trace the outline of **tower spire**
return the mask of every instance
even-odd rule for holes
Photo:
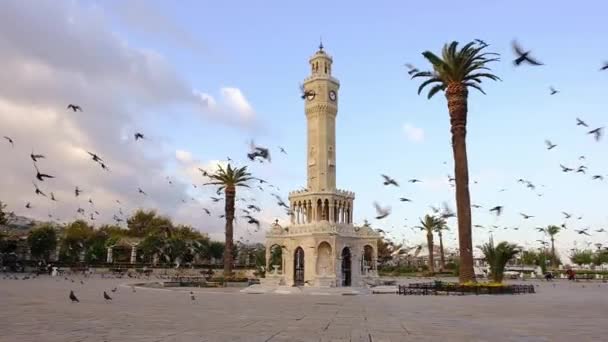
[[[322,38],[320,35],[320,38],[319,51],[323,51],[324,45],[323,47]]]

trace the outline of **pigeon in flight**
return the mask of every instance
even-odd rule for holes
[[[596,180],[602,180],[605,178],[601,175],[595,175],[591,177],[593,178],[591,179]]]
[[[248,219],[248,223],[251,224],[255,224],[257,227],[258,230],[260,227],[260,222],[256,219],[249,215],[243,216]]]
[[[588,127],[587,123],[581,119],[577,117],[576,120],[577,121],[576,125],[579,126]]]
[[[82,112],[82,108],[78,105],[73,104],[69,104],[67,107],[68,110],[72,110],[73,112],[80,111]]]
[[[550,140],[545,140],[545,143],[547,147],[547,150],[550,150],[556,147],[557,147],[557,145],[552,143]]]
[[[601,67],[600,71],[608,70],[608,60],[606,63],[605,61],[602,67]]]
[[[134,135],[135,141],[136,141],[140,139],[145,139],[143,134],[138,132],[137,131]]]
[[[24,208],[31,209],[31,205],[30,202],[26,202],[28,203],[24,206],[26,207]]]
[[[75,193],[75,197],[78,197],[82,191],[77,185],[74,192]]]
[[[388,186],[389,185],[393,185],[398,187],[399,185],[396,180],[386,175],[382,174],[381,173],[381,177],[384,179],[383,184],[384,185]]]
[[[206,214],[210,216],[210,210],[206,208],[203,208],[203,210],[204,210]]]
[[[38,160],[38,159],[42,159],[46,157],[45,156],[40,154],[34,154],[33,150],[31,154],[30,153],[30,158],[35,162],[39,161]]]
[[[33,184],[35,187],[35,193],[36,195],[40,195],[46,197],[47,197],[46,194],[43,193],[34,182]]]
[[[107,293],[106,291],[103,291],[103,296],[106,301],[111,301],[112,299]]]
[[[550,95],[554,95],[558,93],[560,92],[553,87],[550,87]]]
[[[521,216],[525,219],[533,218],[535,216],[528,215],[524,213],[520,213]]]
[[[560,166],[562,170],[562,172],[566,172],[564,173],[574,171],[574,169],[567,167],[561,164],[560,165]]]
[[[376,219],[382,219],[387,217],[391,212],[390,207],[383,208],[376,202],[374,202],[374,206],[377,214]]]
[[[527,64],[538,66],[543,64],[529,56],[530,52],[531,51],[525,51],[521,48],[515,40],[512,43],[512,45],[513,49],[517,56],[517,58],[513,61],[516,67],[517,66],[518,66],[524,62],[529,63]]]
[[[144,196],[148,195],[140,188],[138,188],[138,193],[140,193],[144,195]]]
[[[87,153],[91,156],[93,160],[97,162],[102,163],[103,161],[99,156],[94,153],[87,151]]]
[[[408,182],[413,183],[418,183],[423,181],[416,179],[411,179],[409,180],[408,181]]]
[[[286,150],[282,147],[279,146],[280,152],[286,154],[287,154]]]
[[[50,193],[51,199],[53,201],[58,201],[55,197],[53,192]]]
[[[14,143],[13,139],[7,136],[4,136],[4,140],[5,139],[10,143],[13,148],[14,148]]]
[[[596,141],[599,141],[601,138],[603,131],[603,127],[598,127],[588,132],[588,134],[593,134]]]
[[[408,72],[408,73],[410,76],[414,74],[419,72],[420,70],[411,64],[410,63],[406,63],[405,66],[409,69]]]
[[[499,216],[501,215],[503,208],[503,206],[496,206],[489,210],[491,212],[495,212],[496,215]]]
[[[477,209],[482,208],[482,206],[480,205],[474,204],[472,205],[471,206],[471,207]]]
[[[579,234],[580,235],[585,235],[589,236],[591,235],[587,232],[588,228],[584,228],[586,229],[576,230],[575,228],[575,232]]]
[[[565,217],[565,219],[567,219],[571,218],[572,214],[570,214],[566,212],[562,211],[562,213]]]
[[[247,157],[252,161],[253,161],[258,157],[259,157],[270,162],[271,162],[271,158],[269,149],[264,147],[256,146],[253,140],[250,142],[251,152],[247,154]]]
[[[400,199],[401,202],[412,202],[412,200],[408,198],[402,197]]]
[[[53,178],[55,177],[47,174],[45,174],[40,172],[35,163],[34,165],[37,172],[36,174],[36,178],[40,181],[44,181],[44,178]]]

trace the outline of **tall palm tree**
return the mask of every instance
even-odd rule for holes
[[[434,229],[434,230],[438,235],[439,239],[440,253],[440,271],[443,271],[445,268],[445,259],[443,243],[442,236],[444,231],[449,229],[445,220],[441,218],[438,218],[437,223],[437,224]]]
[[[445,91],[450,118],[455,172],[457,213],[459,239],[460,261],[459,279],[461,283],[476,280],[473,268],[473,253],[472,240],[468,166],[466,144],[466,134],[468,91],[469,87],[476,89],[485,94],[480,85],[483,79],[500,80],[497,76],[491,74],[487,64],[499,60],[496,53],[482,52],[487,45],[479,45],[473,42],[467,44],[457,51],[458,42],[454,41],[444,45],[441,58],[429,51],[421,53],[431,64],[434,71],[424,71],[415,73],[412,78],[422,77],[427,79],[419,86],[418,93],[419,95],[426,86],[433,85],[427,95],[429,99],[440,91]]]
[[[420,219],[420,226],[415,227],[426,232],[427,243],[428,253],[429,251],[428,260],[428,265],[430,275],[434,274],[434,240],[433,233],[440,222],[440,220],[434,216],[430,215],[425,215],[424,219]]]
[[[246,166],[239,168],[233,168],[229,163],[225,169],[220,165],[218,165],[218,170],[214,173],[208,176],[212,181],[204,184],[207,185],[214,185],[218,186],[218,192],[223,190],[225,194],[225,217],[226,221],[225,228],[224,269],[224,276],[229,278],[232,274],[233,246],[233,225],[235,209],[236,187],[249,187],[247,182],[253,179]]]
[[[557,267],[557,260],[556,256],[554,243],[555,239],[555,236],[561,231],[561,227],[560,226],[552,225],[548,225],[544,230],[545,233],[550,236],[551,242],[551,251],[552,263],[552,267],[555,268]]]

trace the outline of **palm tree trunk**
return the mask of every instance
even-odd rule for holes
[[[428,258],[429,263],[428,268],[429,268],[429,272],[432,276],[434,273],[434,265],[433,240],[433,236],[432,231],[428,231],[427,234],[427,245],[429,253]]]
[[[554,238],[555,237],[551,236],[551,249],[552,261],[552,265],[553,269],[557,268],[557,265],[555,251],[554,242]]]
[[[471,223],[471,214],[469,185],[468,164],[466,144],[467,102],[468,91],[466,87],[459,83],[450,83],[446,90],[446,95],[450,117],[455,172],[456,194],[457,218],[458,222],[459,244],[460,259],[459,280],[462,284],[469,281],[475,281],[475,276],[473,266],[473,255]]]
[[[232,264],[233,258],[232,254],[233,246],[233,227],[235,207],[235,199],[236,191],[235,187],[228,186],[225,190],[225,216],[226,220],[225,229],[225,238],[224,261],[224,277],[227,278],[232,275]]]
[[[441,266],[440,271],[443,272],[445,268],[445,260],[443,244],[442,237],[442,233],[440,229],[438,232],[440,247],[440,258]]]

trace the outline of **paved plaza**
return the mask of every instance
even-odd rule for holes
[[[309,294],[244,294],[235,288],[211,289],[168,289],[136,288],[136,292],[124,284],[135,283],[127,279],[84,278],[84,286],[76,276],[74,282],[43,276],[37,279],[21,280],[0,279],[0,341],[112,341],[351,341],[605,341],[608,334],[608,284],[558,281],[554,283],[538,282],[537,294],[512,296],[428,296],[360,295],[356,296]],[[81,303],[70,303],[67,295],[73,289]],[[106,303],[103,298],[104,289],[115,299]],[[194,290],[196,300],[191,301],[189,290]],[[114,294],[109,290],[119,287]]]

